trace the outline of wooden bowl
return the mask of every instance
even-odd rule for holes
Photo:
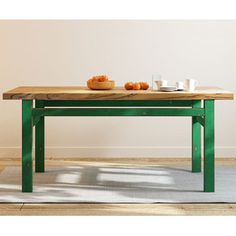
[[[87,81],[87,84],[88,88],[92,89],[93,90],[110,90],[114,88],[115,86],[115,81],[107,81],[103,82],[93,81]]]

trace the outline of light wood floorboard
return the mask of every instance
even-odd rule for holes
[[[167,216],[171,215],[175,216],[196,215],[236,215],[236,204],[30,204],[26,203],[20,204],[6,204],[2,203],[0,206],[0,215],[83,215],[87,216],[92,215],[113,215],[111,216],[120,215],[154,215]],[[191,163],[189,158],[110,158],[56,158],[58,159],[49,158],[46,162],[47,166],[79,165],[94,165],[98,166],[103,165],[113,165],[148,166],[168,165],[172,166],[183,165],[190,165]],[[15,165],[17,166],[21,164],[20,158],[0,158],[0,172],[6,167]],[[236,166],[236,158],[218,158],[215,165]]]

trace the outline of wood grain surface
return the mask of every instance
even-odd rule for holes
[[[112,90],[91,90],[86,87],[77,86],[67,87],[43,87],[30,86],[26,87],[18,87],[7,92],[3,93],[3,99],[9,99],[44,100],[203,100],[207,99],[224,100],[232,100],[234,96],[233,92],[228,91],[215,87],[199,87],[193,92],[181,91],[167,92],[163,92],[152,90],[126,90],[121,87],[117,87]]]

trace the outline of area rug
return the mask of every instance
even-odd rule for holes
[[[216,168],[216,189],[215,193],[203,193],[203,173],[192,173],[188,167],[152,167],[106,166],[68,166],[62,167],[47,168],[46,173],[34,173],[34,193],[21,193],[21,167],[9,167],[4,169],[0,175],[0,202],[12,202],[16,203],[20,202],[43,203],[125,203],[210,203],[232,203],[236,202],[236,167],[220,167]]]

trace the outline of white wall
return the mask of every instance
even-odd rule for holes
[[[236,21],[81,21],[0,21],[0,92],[22,85],[83,85],[91,75],[100,74],[107,74],[121,86],[126,81],[151,81],[151,74],[160,73],[165,78],[172,81],[184,79],[188,77],[199,79],[200,85],[215,85],[235,92],[236,88]],[[168,156],[190,156],[191,133],[190,118],[167,118],[161,117],[153,118],[96,118],[59,117],[55,118],[46,118],[46,143],[48,156]],[[0,101],[0,157],[20,156],[21,134],[21,101]],[[216,156],[236,157],[236,101],[216,101]]]

